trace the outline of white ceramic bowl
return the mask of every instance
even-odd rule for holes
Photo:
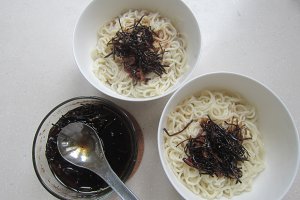
[[[241,75],[229,73],[213,73],[200,76],[188,82],[176,91],[169,100],[164,109],[160,121],[158,131],[158,144],[159,154],[163,168],[170,182],[182,197],[189,200],[200,200],[200,198],[188,190],[184,185],[180,183],[174,175],[164,157],[163,134],[162,130],[166,125],[167,116],[174,107],[184,99],[204,89],[223,89],[234,92],[240,93],[248,102],[256,107],[257,111],[259,129],[262,135],[265,146],[265,159],[266,167],[264,171],[260,173],[253,183],[253,187],[251,192],[245,192],[238,196],[236,196],[231,200],[267,200],[265,199],[276,200],[281,199],[287,192],[292,184],[297,172],[299,164],[299,137],[295,125],[289,112],[283,102],[272,91],[262,84],[250,78]]]
[[[200,33],[198,24],[196,19],[192,12],[184,2],[180,0],[153,0],[149,1],[145,0],[94,0],[86,7],[79,18],[75,28],[73,49],[76,62],[81,72],[88,81],[95,87],[102,92],[112,97],[129,101],[144,101],[156,99],[167,95],[175,91],[190,75],[198,59],[200,50]],[[174,86],[161,95],[148,98],[139,98],[127,97],[119,94],[106,86],[95,77],[91,69],[93,61],[91,57],[91,53],[97,42],[97,30],[103,25],[119,15],[123,12],[130,9],[144,9],[159,12],[161,15],[170,19],[178,31],[186,36],[187,44],[187,52],[189,69],[178,81]]]

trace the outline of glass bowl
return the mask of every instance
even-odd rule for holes
[[[106,199],[114,195],[110,187],[100,192],[95,192],[85,193],[74,191],[66,186],[55,177],[50,168],[45,154],[49,131],[58,120],[69,111],[86,104],[99,104],[104,105],[119,116],[121,120],[123,120],[127,129],[130,134],[129,138],[130,138],[132,144],[131,148],[131,154],[124,167],[123,172],[119,175],[122,180],[125,181],[135,172],[141,160],[143,149],[143,143],[141,130],[135,120],[128,112],[109,101],[98,97],[77,97],[68,100],[58,105],[47,114],[40,124],[37,130],[34,138],[32,152],[33,165],[37,176],[44,188],[57,198],[69,200],[70,199],[74,200],[79,199]]]

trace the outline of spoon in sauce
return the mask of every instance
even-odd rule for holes
[[[102,141],[97,134],[93,128],[83,123],[79,122],[75,122],[69,124],[62,128],[57,138],[57,143],[58,149],[62,157],[69,162],[75,165],[89,170],[93,172],[99,176],[124,200],[136,200],[138,199],[126,186],[115,173],[110,166],[106,158],[104,153]]]

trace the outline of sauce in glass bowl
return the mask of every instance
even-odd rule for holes
[[[57,137],[61,129],[69,123],[78,122],[84,123],[95,129],[98,135],[103,140],[105,154],[107,159],[115,173],[121,178],[125,178],[128,174],[128,171],[132,171],[133,166],[136,161],[136,139],[131,132],[128,122],[112,107],[108,105],[100,103],[88,103],[80,105],[80,106],[69,111],[60,117],[50,130],[47,141],[45,154],[50,168],[55,177],[64,185],[71,190],[82,193],[91,193],[106,192],[110,189],[104,180],[92,172],[86,169],[78,167],[66,161],[59,153],[57,145]]]

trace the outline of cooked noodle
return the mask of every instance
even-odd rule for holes
[[[178,179],[190,190],[194,193],[208,199],[215,199],[223,196],[229,198],[239,194],[245,191],[250,191],[253,179],[264,169],[264,163],[263,159],[264,149],[256,124],[257,118],[255,108],[247,103],[238,94],[232,94],[222,91],[211,91],[205,90],[196,96],[192,96],[186,99],[175,108],[168,116],[166,129],[171,133],[181,130],[191,119],[198,120],[209,115],[212,120],[218,124],[221,124],[225,121],[230,122],[234,117],[249,129],[244,137],[250,137],[253,139],[243,140],[243,145],[249,153],[249,160],[237,165],[242,168],[243,175],[240,179],[242,183],[236,183],[235,179],[205,175],[200,175],[198,170],[187,165],[181,160],[186,156],[182,145],[176,145],[190,136],[194,137],[199,133],[200,127],[199,123],[194,122],[183,132],[175,136],[170,136],[164,134],[165,157],[170,167]]]
[[[169,67],[165,67],[166,73],[161,75],[161,77],[153,73],[146,76],[146,77],[151,79],[146,82],[140,81],[135,84],[135,83],[129,75],[124,69],[122,64],[118,58],[113,59],[113,55],[106,58],[103,57],[111,53],[112,49],[106,45],[120,29],[120,26],[117,18],[101,27],[98,31],[98,41],[95,49],[92,53],[92,57],[94,61],[92,70],[97,78],[118,93],[130,97],[150,97],[157,96],[163,93],[173,86],[184,73],[186,70],[186,42],[182,35],[178,33],[174,26],[171,23],[169,19],[161,17],[159,13],[150,12],[143,10],[130,10],[119,17],[123,28],[130,27],[143,16],[144,16],[141,22],[142,25],[150,26],[157,36],[154,35],[155,42],[154,44],[156,48],[160,49],[160,45],[166,51],[163,56],[162,64],[170,66]],[[160,50],[159,53],[163,53]]]

